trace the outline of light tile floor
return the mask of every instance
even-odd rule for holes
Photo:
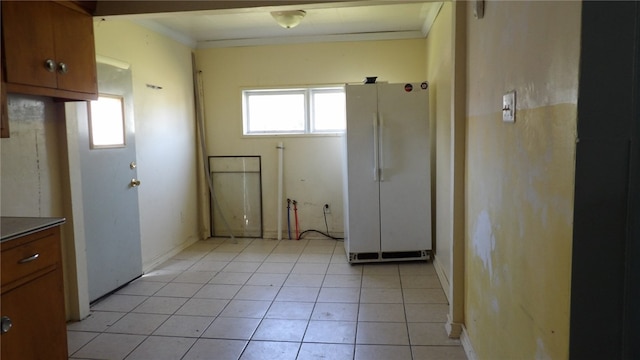
[[[212,239],[198,242],[146,275],[92,306],[90,316],[83,321],[67,324],[70,359],[141,359],[150,360],[173,359],[261,359],[327,359],[338,360],[467,359],[459,340],[448,339],[444,327],[448,307],[447,301],[432,264],[424,262],[384,263],[353,265],[347,263],[343,243],[332,240],[288,240],[236,239]]]

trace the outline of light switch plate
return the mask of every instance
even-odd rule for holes
[[[515,89],[503,95],[503,104],[502,108],[503,122],[511,122],[511,123],[515,122],[516,108],[516,94]]]
[[[475,0],[474,3],[473,8],[473,12],[474,18],[478,19],[482,19],[484,16],[484,11],[485,1],[483,0]]]

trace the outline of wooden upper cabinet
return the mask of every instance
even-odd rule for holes
[[[97,98],[97,81],[92,17],[81,8],[70,2],[36,1],[2,1],[2,27],[4,48],[5,78],[8,92],[40,95],[69,100],[92,100]]]
[[[53,29],[51,12],[47,4],[32,4],[28,2],[2,2],[2,20],[5,51],[6,81],[10,83],[56,88],[56,73],[46,69],[45,64],[46,60],[55,61],[55,53],[52,34]]]
[[[67,68],[67,73],[58,76],[58,88],[86,93],[97,94],[96,60],[92,17],[87,15],[60,5],[55,5],[55,19],[63,19],[54,26],[54,42],[56,45],[56,56],[60,74],[60,67],[64,64]]]

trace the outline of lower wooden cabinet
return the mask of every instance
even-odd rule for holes
[[[2,243],[1,261],[2,275],[2,288],[0,298],[0,315],[2,319],[2,333],[0,337],[0,358],[4,360],[24,360],[37,359],[48,360],[67,359],[67,342],[59,228],[55,227]]]

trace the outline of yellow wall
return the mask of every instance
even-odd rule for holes
[[[435,189],[433,196],[435,222],[435,237],[436,258],[448,281],[451,277],[451,251],[453,235],[452,202],[453,169],[452,144],[452,114],[451,110],[452,92],[452,2],[445,2],[426,40],[427,76],[430,82],[430,118],[432,122],[432,175],[434,179]]]
[[[395,82],[421,81],[425,79],[425,52],[423,39],[407,40],[322,43],[203,49],[197,51],[197,68],[203,72],[205,114],[207,125],[207,138],[210,155],[261,155],[265,236],[274,238],[277,225],[277,152],[275,147],[281,140],[284,144],[284,196],[299,201],[300,225],[302,229],[325,229],[322,212],[323,203],[330,203],[333,211],[328,217],[329,230],[333,233],[343,232],[342,175],[342,138],[334,136],[324,137],[275,137],[243,138],[242,130],[241,90],[245,87],[268,87],[327,84],[361,83],[366,76],[378,76],[378,81]],[[286,211],[283,216],[283,227],[286,233]]]
[[[130,63],[133,78],[138,176],[142,183],[139,189],[139,199],[143,265],[145,270],[187,244],[198,239],[198,220],[196,196],[196,165],[196,147],[191,49],[171,39],[128,21],[120,20],[97,21],[94,25],[96,48],[97,54]],[[160,90],[150,89],[147,84],[161,86]]]
[[[580,25],[581,6],[579,2],[512,2],[488,1],[484,19],[473,19],[470,1],[467,16],[467,81],[466,230],[466,275],[465,322],[468,335],[479,359],[521,359],[544,358],[562,359],[568,357],[574,172],[575,164]],[[516,124],[502,123],[502,94],[514,88],[517,93]]]

